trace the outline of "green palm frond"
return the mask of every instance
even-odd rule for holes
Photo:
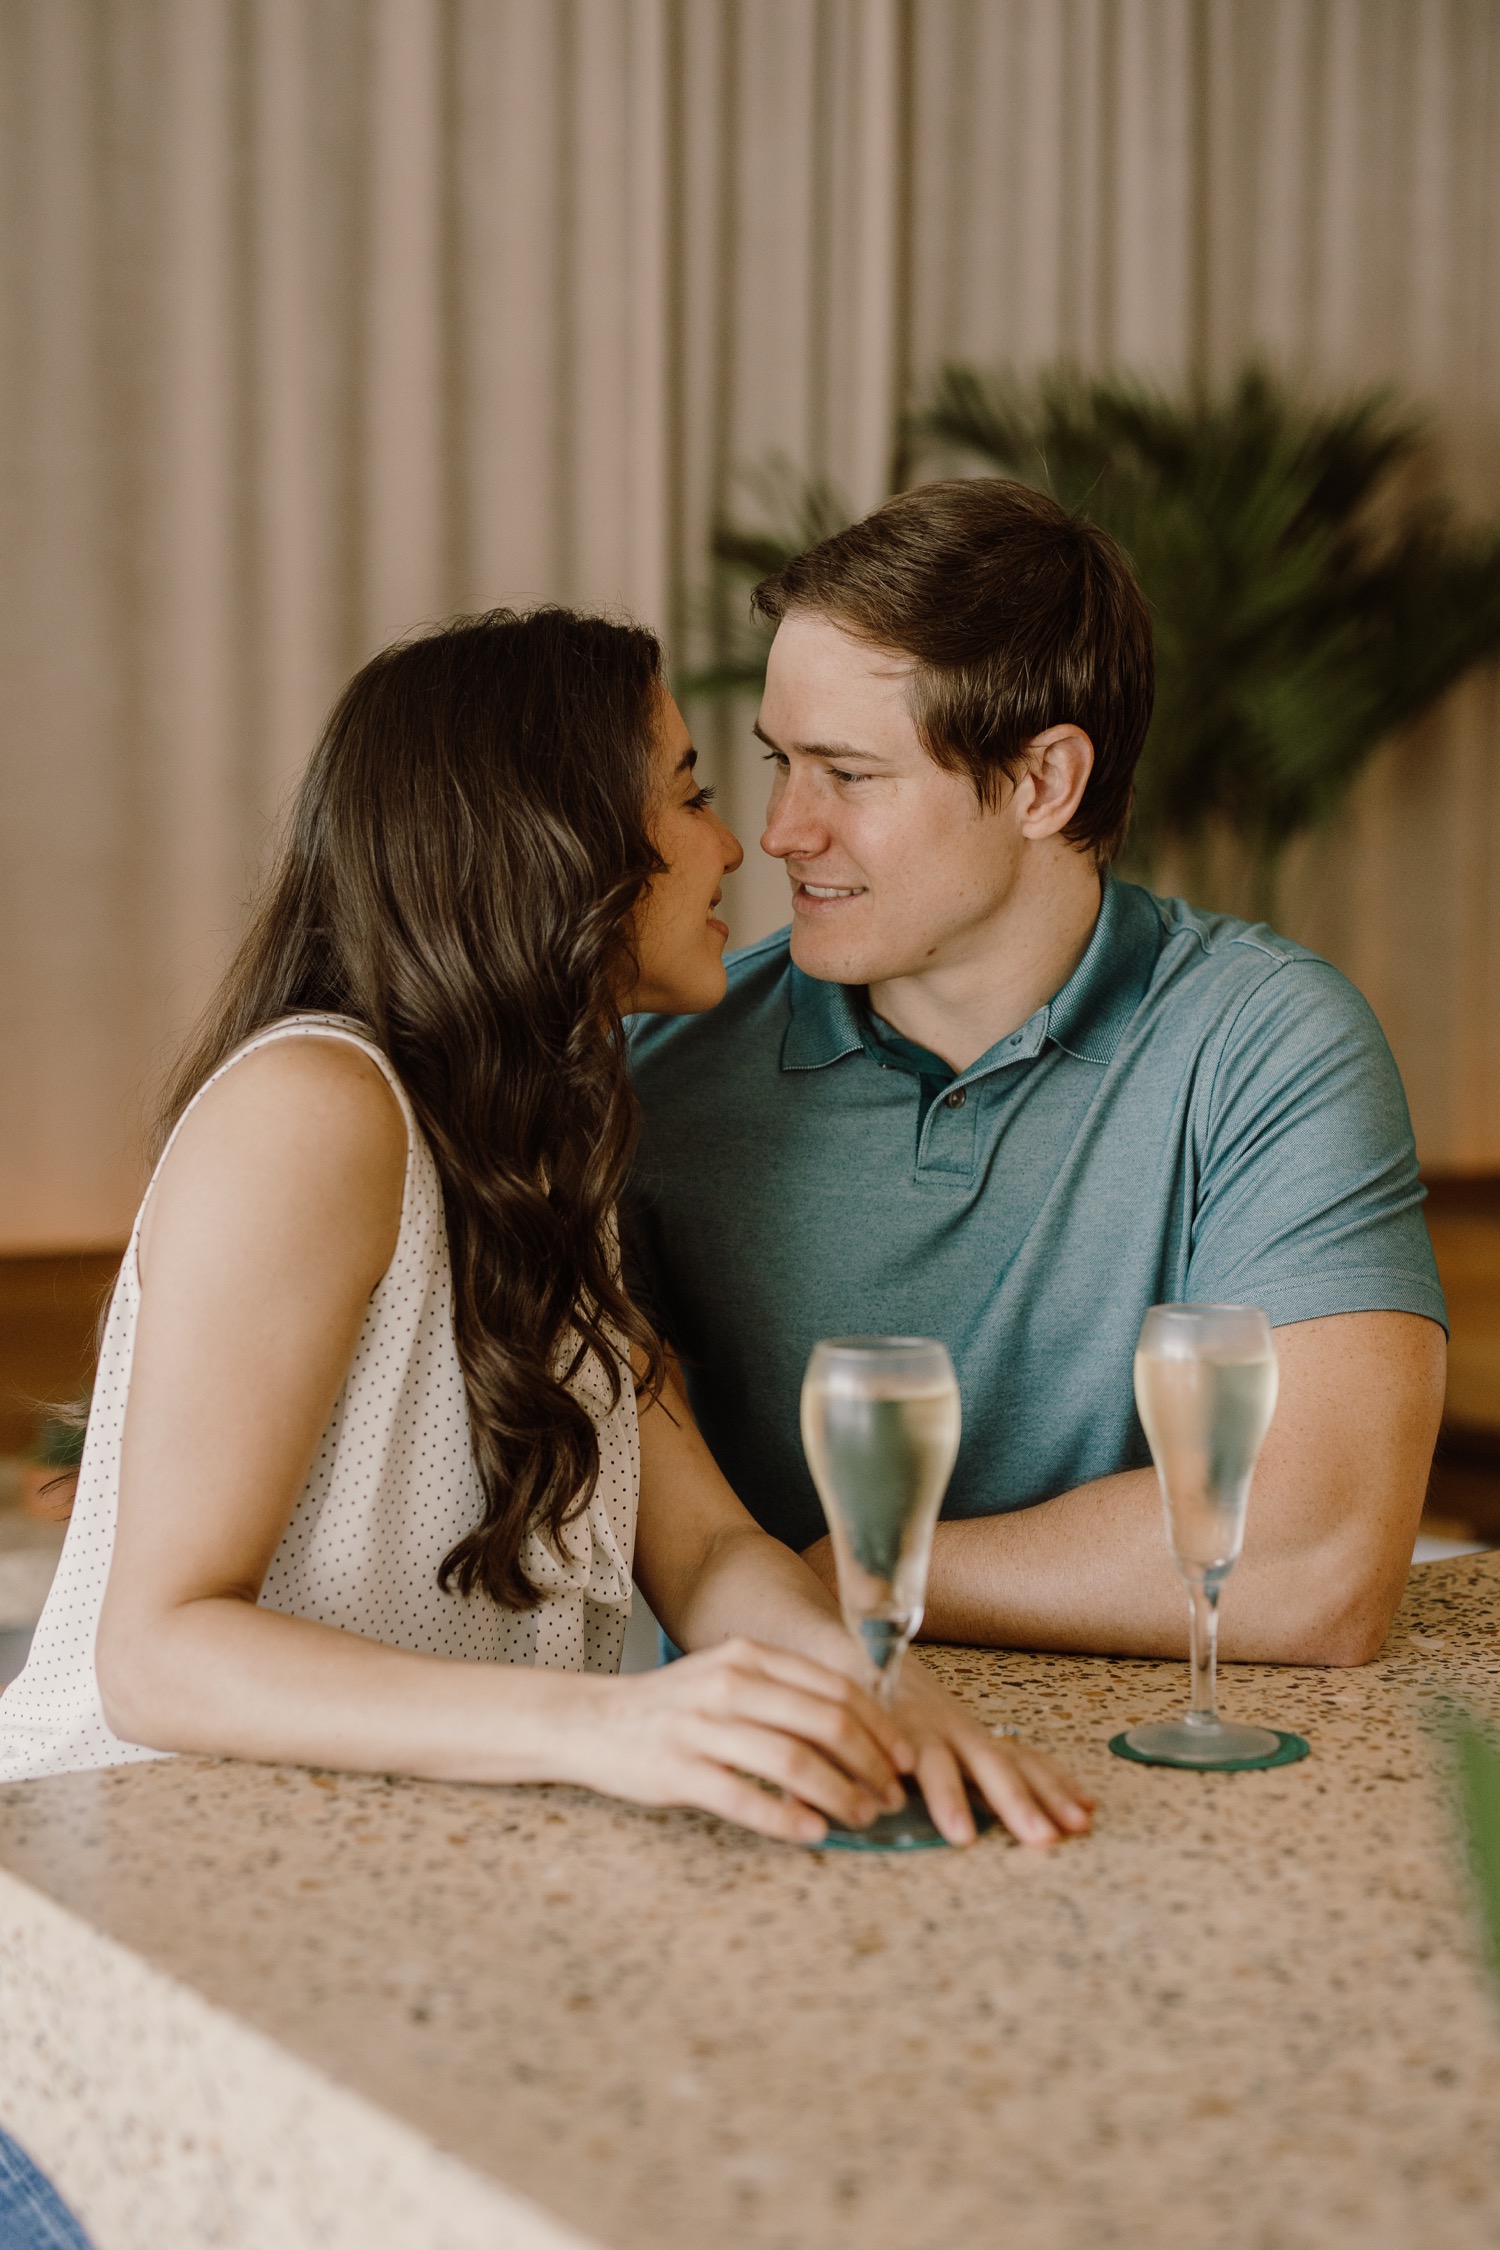
[[[835,486],[822,479],[804,479],[786,455],[777,453],[738,480],[767,529],[749,533],[726,522],[715,528],[713,551],[718,560],[759,579],[852,521],[853,512]]]
[[[821,480],[805,480],[784,455],[776,454],[738,480],[760,523],[752,527],[725,521],[716,526],[711,541],[717,581],[694,606],[698,634],[713,651],[707,661],[686,670],[677,683],[683,695],[707,698],[759,693],[771,635],[749,612],[748,589],[853,519],[853,513],[835,487]]]

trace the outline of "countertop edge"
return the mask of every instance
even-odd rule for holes
[[[434,2146],[409,2126],[333,2081],[4,1870],[0,1870],[0,2121],[52,2178],[100,2250],[167,2250],[211,2241],[241,2250],[596,2250],[589,2240]]]

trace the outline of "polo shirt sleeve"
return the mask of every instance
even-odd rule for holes
[[[1383,1033],[1367,1002],[1332,965],[1307,957],[1283,960],[1238,1007],[1226,1027],[1213,1067],[1197,1142],[1197,1179],[1186,1299],[1260,1304],[1275,1325],[1348,1312],[1390,1309],[1420,1315],[1446,1326],[1446,1309],[1425,1224],[1412,1129],[1401,1081]]]

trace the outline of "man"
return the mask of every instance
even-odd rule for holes
[[[1264,1306],[1275,1328],[1282,1387],[1223,1624],[1227,1656],[1350,1665],[1378,1651],[1405,1581],[1444,1393],[1444,1306],[1426,1235],[1409,1119],[1395,1066],[1368,1006],[1334,969],[1271,931],[1196,911],[1112,878],[1154,693],[1149,613],[1122,554],[1103,533],[1020,485],[979,480],[924,487],[814,548],[756,590],[756,608],[776,626],[758,727],[772,771],[765,848],[791,878],[792,928],[732,958],[727,999],[707,1017],[641,1021],[632,1048],[645,1125],[627,1227],[637,1285],[681,1359],[694,1411],[722,1467],[753,1513],[832,1581],[831,1555],[798,1440],[798,1386],[810,1346],[822,1334],[901,1331],[943,1338],[960,1374],[965,1434],[935,1543],[925,1630],[932,1639],[1155,1655],[1181,1650],[1184,1606],[1132,1397],[1132,1345],[1154,1301],[1240,1301]]]

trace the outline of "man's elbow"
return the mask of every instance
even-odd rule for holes
[[[1381,1653],[1407,1581],[1405,1568],[1398,1575],[1388,1568],[1354,1567],[1330,1556],[1320,1570],[1306,1574],[1287,1610],[1285,1647],[1273,1661],[1336,1668],[1353,1668],[1369,1663]]]
[[[1307,1636],[1306,1647],[1290,1661],[1332,1668],[1355,1668],[1373,1661],[1384,1647],[1396,1604],[1374,1611],[1368,1605],[1335,1612],[1317,1622]]]

